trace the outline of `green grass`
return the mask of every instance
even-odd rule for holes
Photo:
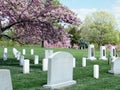
[[[81,63],[82,57],[87,57],[87,50],[81,50],[69,49],[53,48],[51,49],[55,51],[53,52],[59,51],[63,51],[70,52],[76,59],[76,68],[74,68],[74,77],[73,77],[77,82],[77,84],[67,88],[59,89],[62,90],[120,90],[120,75],[116,75],[116,76],[113,75],[108,73],[108,70],[110,70],[110,65],[107,64],[107,61],[98,60],[94,61],[87,61],[87,67],[82,68]],[[43,85],[47,83],[47,72],[42,71],[42,60],[44,57],[44,48],[42,48],[35,46],[26,46],[22,47],[16,47],[20,52],[24,47],[27,51],[26,50],[27,55],[25,55],[25,59],[26,58],[30,59],[30,74],[23,74],[22,72],[22,68],[23,67],[19,66],[19,61],[17,61],[14,57],[12,53],[12,48],[14,47],[8,47],[8,59],[7,61],[3,61],[2,59],[3,53],[3,48],[5,47],[0,47],[0,69],[10,69],[11,73],[13,88],[15,90],[49,90],[44,88],[43,89]],[[98,79],[93,78],[93,66],[94,64],[98,64],[100,67],[100,78]],[[30,48],[33,48],[35,52],[35,54],[40,56],[39,59],[39,63],[38,65],[34,65],[33,63],[33,59],[34,57],[30,55]],[[97,59],[99,58],[99,50],[95,51]],[[120,55],[120,52],[118,52],[118,55]],[[108,55],[109,51],[108,53],[107,51],[107,57]]]

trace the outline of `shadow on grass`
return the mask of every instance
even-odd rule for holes
[[[0,59],[0,65],[3,66],[1,65],[6,66],[19,66],[19,61],[14,58],[9,58],[5,61],[2,59]]]

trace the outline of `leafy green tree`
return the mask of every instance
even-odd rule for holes
[[[78,44],[78,43],[80,39],[80,30],[76,29],[78,28],[73,27],[69,27],[69,31],[68,32],[70,35],[71,42],[72,48],[74,44]]]
[[[105,11],[98,11],[91,14],[92,15],[87,15],[84,22],[83,26],[81,28],[81,37],[84,38],[91,43],[95,43],[99,46],[98,47],[101,45],[108,44],[114,44],[118,42],[119,40],[119,31],[117,29],[117,22],[115,20],[114,16],[111,14]]]

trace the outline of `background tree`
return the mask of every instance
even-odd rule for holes
[[[84,38],[91,43],[97,43],[98,47],[101,45],[108,44],[114,44],[119,41],[119,31],[117,31],[117,22],[115,20],[114,16],[111,14],[105,11],[98,11],[91,14],[92,15],[87,15],[84,22],[83,26],[81,28],[81,37]]]
[[[70,26],[68,29],[68,33],[70,34],[71,44],[72,48],[74,44],[77,44],[77,46],[80,39],[80,30],[77,29],[79,28],[73,27]]]
[[[81,23],[79,19],[77,18],[76,14],[69,10],[68,8],[58,4],[57,5],[53,4],[58,1],[56,0],[19,0],[0,0],[0,23],[1,21],[0,28],[0,35],[1,37],[4,36],[4,32],[10,30],[11,27],[14,28],[15,32],[15,35],[12,37],[7,36],[13,40],[17,40],[20,42],[31,43],[42,42],[45,40],[46,40],[53,43],[62,40],[64,35],[66,35],[66,33],[64,31],[64,27],[60,25],[58,26],[55,25],[55,23],[59,23],[64,22],[72,24],[75,23],[79,24]],[[7,23],[4,24],[5,20]],[[46,2],[43,2],[44,1]]]

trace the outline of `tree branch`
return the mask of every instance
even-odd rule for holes
[[[7,35],[5,35],[1,34],[0,37],[0,38],[5,37],[14,41],[16,41],[23,45],[25,43],[23,43],[18,40]]]

